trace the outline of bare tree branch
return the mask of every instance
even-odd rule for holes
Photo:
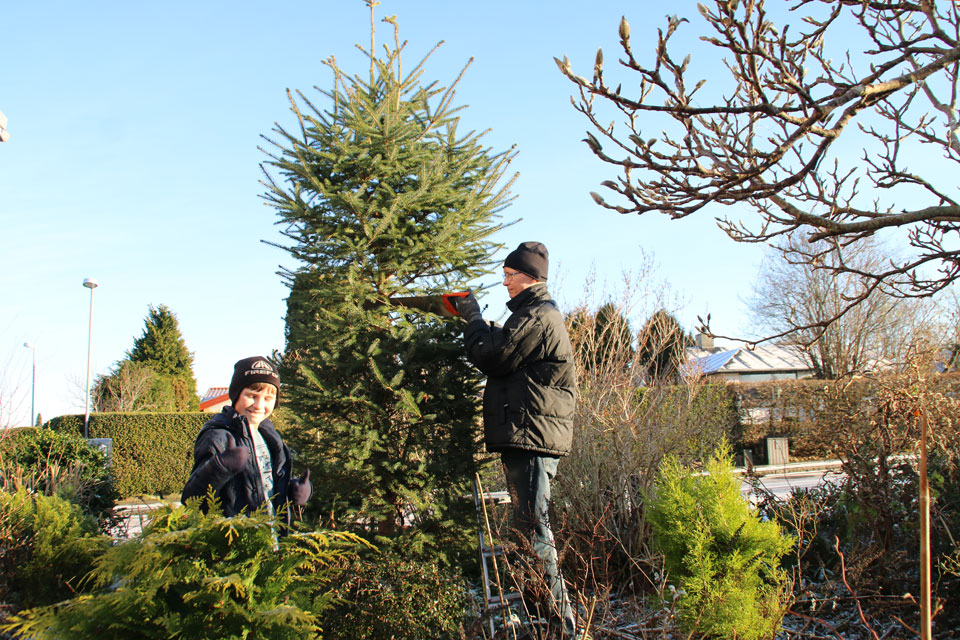
[[[917,338],[933,342],[943,338],[946,332],[938,323],[939,313],[929,300],[900,300],[890,295],[877,279],[869,277],[884,263],[889,262],[890,250],[871,236],[816,256],[817,266],[805,251],[806,244],[796,233],[783,238],[764,261],[749,304],[752,314],[751,324],[766,335],[774,334],[803,353],[818,377],[832,379],[871,372],[881,363],[897,364],[906,362],[908,348]],[[831,272],[840,266],[847,271],[838,276]]]
[[[576,86],[573,106],[591,125],[584,139],[594,156],[617,171],[617,178],[601,183],[607,192],[591,194],[600,207],[625,214],[657,211],[676,219],[724,206],[717,223],[735,242],[767,242],[798,231],[808,246],[795,255],[806,255],[813,266],[835,275],[847,273],[897,296],[930,296],[950,284],[960,273],[960,204],[955,177],[960,161],[960,118],[957,108],[960,63],[960,3],[890,2],[875,0],[798,0],[779,25],[765,8],[764,0],[716,0],[700,9],[701,48],[692,53],[723,59],[726,71],[700,79],[691,70],[691,55],[677,56],[673,39],[680,29],[690,28],[688,18],[670,17],[658,33],[651,64],[643,63],[632,47],[629,22],[624,18],[620,25],[621,57],[616,72],[627,75],[615,82],[603,68],[604,52],[598,51],[592,80],[577,74],[568,58],[557,60],[558,68]],[[877,233],[899,230],[910,248],[901,259],[877,263],[873,269],[854,268],[841,261],[825,266],[824,255]],[[840,315],[866,300],[853,296]]]

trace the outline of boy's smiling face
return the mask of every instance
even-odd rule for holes
[[[262,383],[255,386],[245,387],[241,392],[233,408],[238,414],[246,417],[251,428],[257,428],[261,422],[270,416],[275,408],[277,396],[277,390],[273,385]]]

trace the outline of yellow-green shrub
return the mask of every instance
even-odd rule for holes
[[[716,638],[747,640],[766,640],[776,636],[790,591],[781,561],[792,545],[791,537],[783,534],[777,523],[762,520],[740,492],[740,482],[733,474],[729,449],[724,444],[706,464],[704,473],[694,473],[673,455],[664,461],[648,502],[647,519],[652,529],[654,544],[664,553],[664,566],[670,582],[679,590],[677,605],[681,624],[689,631]]]
[[[191,506],[161,509],[141,536],[108,549],[90,578],[97,591],[51,606],[25,611],[11,618],[0,630],[39,640],[66,640],[150,638],[269,638],[277,640],[297,640],[320,637],[319,613],[331,605],[330,581],[363,542],[351,534],[339,532],[303,532],[278,537],[274,518],[261,511],[242,517],[225,518],[215,506],[205,515],[192,502]]]
[[[109,538],[100,534],[96,520],[82,511],[80,507],[58,496],[47,496],[21,488],[14,492],[0,491],[0,601],[17,608],[51,604],[76,594],[82,587],[82,580],[92,568],[95,560],[109,544]]]

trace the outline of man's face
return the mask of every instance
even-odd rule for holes
[[[250,387],[243,388],[233,408],[238,414],[246,417],[251,428],[257,428],[261,422],[271,415],[275,407],[277,395],[276,389],[271,385],[267,385],[259,392]]]
[[[509,296],[512,299],[531,285],[536,284],[537,281],[527,274],[506,267],[503,269],[504,275],[503,285],[507,287]]]

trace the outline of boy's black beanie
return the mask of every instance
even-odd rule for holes
[[[504,266],[524,273],[540,281],[546,281],[548,273],[548,249],[540,242],[523,242],[505,258]]]
[[[276,386],[279,401],[280,378],[275,368],[266,358],[258,356],[241,359],[235,364],[233,376],[229,387],[228,394],[231,401],[235,405],[243,388],[258,382],[264,382]]]

